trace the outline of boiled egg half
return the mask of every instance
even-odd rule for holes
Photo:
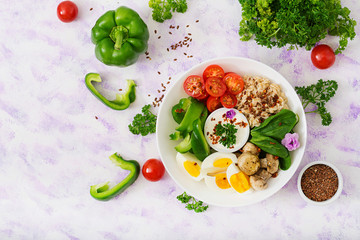
[[[210,188],[216,190],[221,190],[222,192],[227,191],[233,191],[229,182],[226,174],[228,166],[237,161],[236,155],[232,153],[226,153],[216,152],[206,157],[202,163],[201,172],[205,180],[206,185]]]
[[[251,192],[253,191],[250,184],[249,176],[242,172],[236,164],[236,162],[233,162],[227,169],[227,170],[226,174],[229,181],[229,183],[234,190],[235,188],[235,191],[242,194],[246,192],[246,193]]]
[[[203,176],[201,172],[202,164],[202,162],[196,158],[193,154],[188,152],[183,154],[178,152],[176,156],[176,160],[178,165],[180,168],[184,173],[186,175],[190,177],[195,181],[199,181],[203,179]]]

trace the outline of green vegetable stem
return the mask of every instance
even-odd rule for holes
[[[348,44],[348,39],[353,40],[356,34],[355,29],[356,21],[350,18],[350,11],[347,7],[342,7],[340,0],[328,0],[324,1],[318,0],[295,0],[291,1],[267,0],[238,0],[242,7],[242,18],[239,31],[240,39],[244,41],[249,41],[253,36],[257,44],[270,48],[275,47],[280,48],[288,44],[291,50],[298,47],[305,47],[308,51],[329,34],[339,37],[339,45],[334,54],[341,53]]]
[[[140,135],[145,136],[151,133],[155,133],[156,131],[156,123],[157,119],[156,115],[151,112],[150,109],[151,105],[150,104],[146,105],[142,108],[142,114],[136,114],[134,118],[132,124],[129,124],[128,127],[131,133],[132,133],[136,135],[142,134]]]
[[[134,81],[132,80],[127,80],[127,84],[125,92],[122,94],[116,94],[116,96],[115,100],[109,100],[105,98],[102,94],[100,94],[98,90],[94,87],[93,82],[97,82],[99,83],[103,81],[98,73],[88,73],[85,77],[85,84],[92,94],[109,107],[115,110],[123,110],[129,107],[130,104],[135,101],[136,96],[135,93],[135,89],[136,85]]]
[[[161,23],[168,19],[172,19],[172,12],[174,12],[185,13],[187,9],[187,4],[186,0],[150,0],[149,3],[149,7],[152,8],[152,16],[153,20],[154,20]]]
[[[119,183],[110,189],[108,182],[101,184],[94,185],[90,187],[90,192],[91,196],[98,200],[108,200],[112,198],[121,193],[136,181],[140,173],[140,166],[138,162],[134,160],[126,160],[116,153],[115,153],[109,157],[115,165],[120,167],[125,170],[129,170],[131,172]]]
[[[121,6],[115,10],[111,10],[102,15],[96,22],[94,27],[92,28],[91,35],[92,42],[96,45],[95,50],[95,54],[98,60],[108,65],[114,65],[124,67],[135,63],[140,55],[146,51],[148,46],[149,32],[147,26],[138,14],[133,10],[124,6]]]
[[[322,120],[322,126],[326,126],[330,125],[332,121],[332,117],[330,113],[326,109],[325,105],[335,94],[338,87],[338,83],[334,80],[323,81],[322,79],[319,79],[317,83],[310,85],[306,87],[304,86],[300,87],[296,86],[295,90],[299,96],[300,95],[302,99],[302,104],[305,110],[310,103],[316,105],[317,109],[313,111],[305,111],[305,113],[319,113]]]

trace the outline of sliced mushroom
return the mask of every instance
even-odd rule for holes
[[[272,174],[268,172],[268,171],[264,169],[260,169],[254,176],[258,176],[262,179],[266,181],[267,181],[271,178]]]
[[[267,171],[272,174],[276,173],[278,171],[279,167],[279,160],[275,158],[275,156],[271,154],[267,153],[266,155],[267,165]]]
[[[265,168],[266,170],[267,166],[267,159],[266,158],[262,158],[261,160],[260,158],[260,166],[261,168]]]
[[[262,190],[266,189],[268,185],[267,186],[267,181],[266,181],[263,179],[258,175],[252,175],[254,176],[250,176],[250,185],[256,190]]]
[[[259,170],[260,166],[260,161],[257,155],[252,154],[248,152],[245,152],[239,156],[238,161],[238,165],[241,171],[248,175],[252,175],[256,173]]]
[[[259,153],[259,148],[250,142],[247,142],[242,149],[244,153],[245,152],[249,152],[254,155],[257,155],[258,157]]]

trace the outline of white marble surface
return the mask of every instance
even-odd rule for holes
[[[204,237],[215,239],[355,239],[360,236],[360,138],[358,133],[360,125],[360,40],[360,25],[356,26],[357,37],[351,42],[344,53],[337,56],[334,66],[327,70],[319,70],[311,65],[310,52],[303,50],[269,49],[255,45],[255,41],[241,42],[237,33],[241,14],[241,7],[237,0],[218,1],[214,0],[189,1],[188,11],[184,14],[177,14],[171,19],[162,24],[153,22],[147,0],[132,1],[128,0],[74,1],[79,7],[79,17],[72,23],[61,23],[56,16],[56,7],[60,1],[18,1],[2,0],[0,12],[0,224],[0,239],[197,239]],[[333,163],[342,171],[344,179],[344,189],[339,199],[331,205],[320,207],[309,205],[302,200],[297,191],[296,184],[299,169],[286,186],[268,200],[247,207],[224,208],[212,206],[204,213],[198,214],[187,210],[175,197],[183,192],[166,173],[161,181],[155,183],[149,182],[140,175],[137,181],[126,191],[111,201],[101,202],[93,199],[88,192],[91,185],[108,180],[119,181],[125,173],[114,167],[108,157],[115,152],[121,153],[125,158],[137,160],[141,165],[149,158],[158,157],[155,134],[144,137],[132,135],[127,126],[143,106],[161,95],[157,90],[172,77],[169,87],[179,74],[202,61],[221,56],[234,56],[249,57],[269,65],[282,74],[292,86],[313,84],[320,78],[337,80],[339,84],[337,94],[326,106],[333,116],[333,122],[330,127],[322,127],[319,116],[307,114],[308,134],[307,148],[300,168],[313,160],[324,160]],[[146,59],[144,54],[136,64],[126,68],[110,67],[99,62],[94,55],[94,47],[90,39],[90,31],[97,18],[107,10],[114,9],[121,5],[131,7],[139,13],[148,25],[150,31],[149,50],[151,60]],[[137,82],[137,100],[126,111],[115,111],[108,108],[91,95],[84,84],[84,75],[89,72],[99,72],[106,81],[104,88],[117,89],[123,87],[125,79],[130,78]],[[166,48],[183,39],[190,31],[193,39],[189,47],[168,52]],[[360,2],[354,0],[342,0],[343,4],[351,9],[353,18],[359,23]],[[328,38],[322,41],[336,47],[336,39]],[[176,30],[169,29],[170,25],[181,26]],[[183,52],[194,57],[188,59]]]

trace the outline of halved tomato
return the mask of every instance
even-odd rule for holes
[[[220,101],[220,98],[218,97],[209,96],[209,98],[207,100],[207,109],[211,112],[212,112],[217,109],[221,107],[222,105]]]
[[[206,99],[209,95],[206,90],[205,87],[205,86],[204,84],[202,91],[201,89],[201,94],[197,97],[196,98],[196,99],[201,100],[202,100]]]
[[[218,65],[212,64],[214,65],[208,65],[210,66],[206,67],[203,73],[203,77],[205,81],[209,78],[212,77],[214,77],[222,79],[225,75],[224,70]]]
[[[232,108],[236,106],[237,102],[237,98],[233,95],[228,92],[225,93],[225,94],[220,97],[220,101],[222,105],[226,108]]]
[[[233,73],[227,73],[223,79],[223,80],[226,85],[229,92],[230,93],[234,95],[239,94],[244,88],[244,82],[241,76],[237,74]]]
[[[201,76],[195,75],[189,75],[184,82],[183,87],[186,93],[190,96],[196,98],[203,94],[205,88],[204,87],[204,81]]]
[[[209,95],[216,97],[220,97],[221,96],[225,93],[227,88],[225,84],[222,80],[223,79],[217,78],[212,77],[207,79],[205,84],[206,90],[207,91]]]

